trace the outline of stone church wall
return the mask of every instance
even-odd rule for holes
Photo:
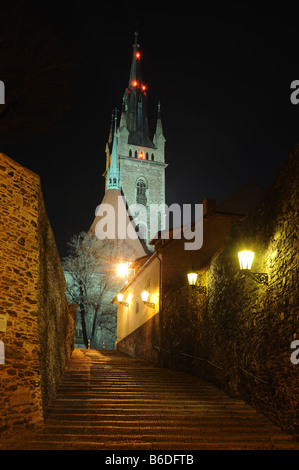
[[[182,287],[163,299],[163,328],[164,366],[175,369],[188,370],[205,378],[220,386],[231,395],[241,397],[265,414],[276,424],[290,432],[294,431],[298,411],[299,365],[291,363],[291,344],[298,336],[298,207],[299,197],[298,184],[299,144],[291,154],[271,187],[254,211],[245,221],[235,225],[226,238],[223,248],[201,272],[201,276],[208,276],[208,295],[204,296],[188,287]],[[240,275],[237,252],[245,247],[255,252],[252,272],[266,272],[269,277],[269,286],[264,286]]]
[[[64,291],[64,277],[52,230],[45,210],[39,177],[4,155],[0,153],[0,340],[4,346],[4,359],[0,365],[0,432],[7,435],[14,431],[32,426],[42,420],[47,405],[54,396],[74,344],[75,308],[67,304]]]

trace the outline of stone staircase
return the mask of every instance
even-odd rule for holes
[[[280,449],[287,450],[298,449],[298,445],[293,439],[271,424],[267,419],[241,400],[230,398],[214,386],[198,378],[185,373],[179,373],[160,368],[140,359],[136,359],[115,351],[102,351],[75,349],[56,398],[48,410],[45,424],[32,433],[24,434],[21,439],[8,442],[1,448],[25,450],[190,450],[237,450]]]

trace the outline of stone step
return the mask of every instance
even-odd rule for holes
[[[87,425],[109,425],[119,425],[123,426],[123,423],[130,422],[132,426],[138,423],[144,424],[149,423],[152,425],[163,425],[169,422],[177,425],[186,426],[186,422],[188,426],[206,426],[210,425],[216,428],[227,425],[232,426],[241,426],[245,428],[253,427],[257,429],[260,427],[269,429],[269,422],[255,419],[250,421],[246,417],[232,416],[212,413],[194,417],[192,414],[183,416],[178,414],[176,415],[173,414],[169,415],[166,413],[158,418],[153,420],[151,414],[135,414],[137,415],[127,414],[117,415],[111,419],[111,414],[98,414],[94,416],[80,413],[74,414],[56,414],[46,418],[46,425],[53,425],[51,424],[61,425],[65,422],[72,426],[75,423]]]
[[[99,442],[120,441],[124,439],[130,439],[134,441],[137,441],[166,442],[170,440],[173,442],[183,442],[184,440],[200,442],[210,442],[214,441],[219,442],[231,441],[238,442],[248,441],[278,443],[290,445],[292,442],[289,436],[284,436],[278,435],[268,436],[263,433],[257,433],[256,435],[248,433],[243,433],[231,436],[224,433],[215,434],[211,433],[200,434],[181,431],[179,429],[168,432],[151,432],[151,430],[143,430],[139,433],[130,434],[113,433],[113,430],[109,433],[99,430],[93,434],[88,432],[83,434],[67,431],[62,428],[60,431],[56,430],[53,434],[47,429],[47,433],[43,432],[37,435],[34,440],[36,442],[41,441],[51,441],[55,440],[68,441],[76,440],[81,441],[92,441]]]
[[[295,449],[294,443],[291,442],[289,438],[269,437],[262,434],[252,435],[247,434],[235,436],[224,435],[213,435],[211,434],[203,436],[184,434],[177,435],[173,433],[171,434],[151,434],[147,433],[131,436],[114,435],[110,436],[105,433],[94,435],[82,435],[61,433],[53,436],[44,434],[36,436],[34,442],[48,442],[73,443],[80,444],[93,442],[96,443],[105,443],[107,447],[113,442],[121,443],[126,440],[128,443],[145,442],[149,442],[154,445],[157,443],[162,444],[164,448],[167,448],[169,442],[180,444],[190,442],[195,449],[197,445],[207,444],[217,446],[221,443],[231,447],[233,442],[235,446],[253,444],[259,448],[265,448],[265,445],[272,449]]]
[[[171,425],[166,422],[164,426],[150,425],[148,423],[138,424],[134,426],[130,425],[125,427],[113,424],[109,426],[100,425],[96,426],[84,426],[80,425],[76,426],[50,425],[48,422],[45,430],[40,434],[39,439],[49,435],[55,435],[59,434],[68,435],[77,435],[84,436],[88,435],[100,437],[106,441],[111,435],[122,440],[124,436],[134,436],[134,438],[139,435],[144,436],[157,436],[158,440],[162,437],[167,440],[171,435],[172,440],[180,440],[182,436],[189,436],[193,439],[201,439],[209,435],[211,439],[231,440],[230,439],[236,440],[249,439],[253,438],[256,440],[269,441],[266,431],[270,432],[274,430],[270,428],[245,427],[233,425],[223,426],[217,428],[211,423],[205,426],[191,426]],[[292,441],[289,436],[274,435],[271,440],[286,441]]]
[[[200,415],[206,413],[210,413],[228,415],[236,415],[238,414],[253,415],[257,414],[255,410],[248,410],[242,407],[228,408],[218,406],[202,405],[179,403],[171,403],[167,402],[163,403],[149,403],[146,405],[143,403],[131,403],[95,402],[92,403],[84,401],[80,406],[74,405],[71,401],[67,403],[60,404],[56,403],[48,408],[47,414],[54,413],[60,413],[67,412],[78,413],[82,409],[89,411],[92,413],[96,411],[100,413],[115,412],[121,412],[126,414],[144,412],[148,411],[149,413],[158,412],[162,413],[177,412],[188,412]]]
[[[222,450],[245,450],[249,451],[256,450],[264,451],[275,450],[293,450],[293,447],[288,445],[276,446],[271,446],[267,443],[253,442],[240,443],[236,442],[225,443],[221,442],[215,443],[216,442],[197,443],[185,441],[183,442],[170,442],[165,443],[155,442],[140,442],[124,441],[115,443],[111,442],[108,444],[104,442],[79,442],[79,441],[64,443],[59,441],[47,442],[21,443],[16,445],[15,450],[45,450],[49,451],[53,450],[100,451],[115,451],[119,454],[123,451],[161,451],[161,453],[166,451],[190,451],[190,453],[197,450],[201,451]],[[10,449],[13,449],[13,445],[11,445]]]

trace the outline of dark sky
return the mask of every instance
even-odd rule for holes
[[[163,125],[166,141],[166,195],[167,203],[201,203],[205,197],[215,198],[219,202],[251,180],[267,188],[299,138],[299,107],[290,103],[290,83],[299,78],[298,63],[298,27],[295,13],[267,12],[256,11],[244,3],[235,5],[233,11],[203,11],[200,4],[192,2],[193,10],[184,5],[161,11],[161,3],[149,2],[141,12],[139,3],[111,3],[104,10],[97,7],[103,2],[35,2],[26,0],[27,15],[35,16],[39,24],[47,25],[67,49],[71,57],[79,58],[79,66],[69,84],[74,88],[72,107],[47,131],[27,138],[18,133],[10,142],[2,142],[0,151],[40,175],[46,207],[61,257],[66,254],[66,243],[72,234],[88,230],[93,221],[95,208],[101,202],[104,192],[105,147],[110,125],[111,112],[114,107],[121,107],[123,93],[128,83],[135,29],[139,30],[139,41],[142,51],[142,73],[148,88],[149,121],[151,132],[155,129],[157,102],[161,101]]]

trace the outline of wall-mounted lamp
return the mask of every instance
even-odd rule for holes
[[[247,250],[238,253],[240,268],[241,273],[252,278],[254,281],[264,285],[268,285],[268,275],[265,273],[255,273],[251,271],[251,267],[253,262],[254,256],[254,252]]]
[[[123,302],[124,295],[122,293],[118,293],[120,294],[117,294],[117,299],[119,303],[120,304],[124,306],[125,307],[129,307],[129,304],[127,302]]]
[[[141,294],[141,297],[144,304],[152,308],[155,308],[155,303],[150,302],[148,301],[149,297],[149,292],[145,291],[144,290]]]
[[[188,280],[189,285],[194,289],[195,288],[199,293],[206,294],[206,287],[197,285],[197,280],[198,274],[195,272],[191,272],[187,274]]]

